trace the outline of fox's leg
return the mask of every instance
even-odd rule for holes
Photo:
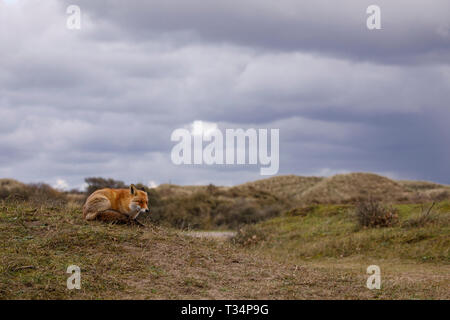
[[[97,219],[107,222],[121,222],[125,223],[130,221],[129,217],[126,215],[114,210],[104,210],[106,211],[99,212],[97,215]]]

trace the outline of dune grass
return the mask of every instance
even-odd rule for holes
[[[240,236],[244,239],[237,239],[244,244],[247,238],[251,238],[255,235],[260,241],[249,241],[263,249],[280,256],[286,255],[293,259],[303,260],[309,259],[353,257],[374,258],[396,258],[414,261],[446,264],[450,264],[450,202],[440,202],[436,207],[429,220],[415,226],[409,223],[422,215],[423,208],[431,205],[402,204],[393,206],[398,210],[399,222],[395,226],[383,228],[363,228],[358,226],[353,206],[347,205],[316,205],[288,212],[283,216],[268,220],[251,227]]]
[[[303,278],[294,276],[290,265],[284,265],[235,247],[231,243],[187,236],[181,231],[151,225],[144,228],[130,225],[116,225],[97,222],[87,222],[82,219],[81,208],[77,205],[57,206],[38,206],[34,203],[1,201],[0,209],[0,299],[272,299],[333,298],[336,292],[322,291],[317,292],[301,290]],[[81,290],[67,290],[66,283],[69,276],[66,272],[68,265],[78,265],[81,269]],[[308,273],[318,278],[317,288],[321,288],[328,279],[312,269]],[[363,289],[362,296],[370,297],[370,293]]]
[[[445,252],[439,249],[430,251],[430,259],[422,259],[423,255],[414,252],[418,248],[429,251],[429,245],[419,246],[412,232],[401,241],[405,256],[415,263],[409,264],[389,264],[389,270],[384,270],[388,260],[382,259],[383,281],[383,290],[370,290],[365,287],[366,278],[365,265],[339,256],[352,257],[349,247],[313,245],[309,239],[330,241],[333,235],[337,236],[337,243],[346,243],[344,237],[352,234],[368,232],[367,239],[378,241],[384,237],[376,234],[382,230],[355,230],[355,225],[350,218],[339,221],[347,208],[342,206],[320,207],[307,210],[299,216],[276,218],[255,226],[270,234],[265,241],[249,246],[236,245],[229,241],[219,241],[188,236],[178,230],[151,225],[144,228],[130,225],[116,225],[83,221],[80,205],[70,203],[64,206],[38,206],[34,203],[1,201],[0,209],[0,299],[412,299],[416,298],[439,299],[450,298],[444,284],[449,283]],[[66,289],[67,267],[73,264],[81,268],[81,290],[70,290]],[[434,227],[428,226],[424,232],[432,232],[437,239],[443,230],[432,231]],[[369,256],[367,247],[361,246],[360,257]],[[415,249],[405,249],[409,245],[413,245]],[[387,251],[395,257],[392,248]],[[359,242],[353,240],[351,247]]]
[[[271,179],[264,190],[250,184],[229,188],[207,186],[200,188],[162,187],[163,191],[154,188],[150,195],[156,217],[142,220],[149,226],[143,228],[130,225],[118,225],[83,221],[81,207],[85,194],[65,195],[41,184],[27,186],[15,184],[13,180],[2,180],[0,196],[0,299],[270,299],[450,299],[450,262],[449,258],[450,238],[450,201],[446,200],[436,204],[428,214],[429,203],[414,204],[406,203],[394,205],[398,219],[392,226],[381,228],[364,228],[359,226],[353,204],[305,204],[298,206],[289,199],[270,192],[271,186],[282,191],[282,183],[276,179]],[[173,227],[186,228],[186,223],[202,228],[221,229],[240,227],[238,235],[229,241],[210,239],[206,236],[196,237]],[[372,264],[379,265],[383,271],[382,290],[368,290],[365,285],[367,279],[366,268]],[[66,285],[68,265],[79,265],[82,273],[82,290],[68,290]],[[417,182],[406,187],[417,190],[441,190],[443,186]],[[308,189],[313,180],[306,178],[304,187]],[[293,183],[298,180],[294,175],[288,179]],[[350,190],[344,185],[341,190]]]

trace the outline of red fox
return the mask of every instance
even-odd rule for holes
[[[83,207],[83,215],[86,220],[99,220],[111,222],[127,222],[136,221],[137,216],[141,213],[148,213],[148,197],[146,192],[139,190],[132,184],[129,189],[104,189],[98,190],[91,194],[86,201]]]

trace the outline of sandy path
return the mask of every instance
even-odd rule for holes
[[[235,236],[237,232],[231,231],[190,231],[185,233],[186,234],[193,237],[200,238],[208,238],[220,240],[226,240],[231,238]]]

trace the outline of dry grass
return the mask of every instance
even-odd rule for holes
[[[244,188],[251,186],[255,188],[269,192],[279,197],[287,200],[295,206],[300,206],[306,204],[322,204],[355,203],[362,200],[370,198],[391,202],[409,202],[413,203],[430,201],[433,200],[442,201],[450,198],[450,187],[429,182],[413,181],[397,181],[371,173],[351,173],[347,174],[339,174],[328,178],[314,177],[303,177],[292,175],[275,177],[244,184],[237,187]]]
[[[255,245],[244,247],[227,242],[187,236],[179,231],[151,225],[145,228],[126,225],[111,225],[98,222],[88,223],[82,219],[81,209],[75,203],[65,207],[35,207],[26,202],[9,203],[4,201],[0,203],[0,299],[292,299],[373,299],[448,298],[449,268],[443,259],[448,256],[448,239],[440,241],[433,228],[402,235],[397,247],[383,252],[383,242],[400,237],[398,233],[380,235],[371,229],[355,235],[348,217],[332,229],[332,222],[340,219],[346,208],[318,209],[309,215],[273,219],[261,225],[267,237]],[[430,267],[409,261],[409,268],[398,262],[402,253],[375,259],[361,243],[370,244],[371,249],[381,244],[380,255],[402,248],[410,261],[417,249],[430,255]],[[383,290],[370,291],[364,286],[367,278],[364,266],[379,262],[383,272]],[[72,264],[80,265],[82,272],[82,290],[68,290],[66,286],[66,267]],[[430,251],[428,246],[419,243],[427,239],[442,251]],[[322,259],[309,257],[320,252],[330,257]],[[345,240],[345,232],[350,240]],[[300,219],[313,219],[308,222]]]
[[[164,185],[148,191],[151,196],[150,202],[153,209],[152,221],[162,225],[188,229],[237,229],[246,224],[253,223],[277,216],[288,209],[293,215],[298,208],[306,205],[323,204],[353,204],[369,199],[379,200],[392,203],[421,203],[433,200],[441,201],[450,198],[450,193],[445,193],[450,187],[437,184],[422,182],[395,181],[378,175],[366,173],[339,174],[329,178],[289,176],[279,176],[247,183],[233,187],[199,186],[186,186]]]
[[[161,193],[161,189],[155,189],[148,190],[152,213],[146,220],[150,222],[169,227],[175,227],[181,229],[201,229],[205,230],[214,229],[235,229],[244,224],[254,223],[260,221],[279,215],[288,206],[285,201],[274,196],[270,193],[252,188],[248,188],[244,190],[233,188],[221,188],[212,186],[201,188],[197,188],[192,192],[178,192],[167,194],[167,190]],[[174,188],[183,190],[184,187]]]
[[[356,202],[370,197],[376,199],[387,201],[400,200],[406,196],[406,192],[402,186],[396,182],[392,180],[378,175],[365,173],[352,173],[350,174],[340,174],[323,180],[302,194],[302,202],[307,203],[347,203]]]
[[[239,229],[242,225],[259,222],[279,215],[286,210],[297,210],[301,206],[325,203],[353,204],[370,198],[395,203],[422,203],[434,199],[441,201],[450,198],[449,187],[431,183],[421,182],[395,181],[378,175],[366,173],[354,173],[333,176],[329,178],[289,176],[279,176],[247,183],[233,187],[203,186],[181,186],[166,184],[150,189],[141,184],[135,185],[148,191],[152,214],[147,220],[162,226],[174,227],[184,229],[200,229],[204,230],[217,229]],[[105,187],[125,186],[123,182],[110,179],[97,178],[86,179],[89,185],[88,192]],[[82,198],[81,195],[69,195],[73,197]]]
[[[420,215],[411,217],[403,222],[402,227],[407,228],[411,228],[424,227],[429,224],[437,223],[439,221],[440,217],[439,215],[434,209],[436,203],[434,202],[426,208],[422,205]]]
[[[147,228],[125,225],[111,225],[98,222],[88,223],[82,219],[81,208],[84,195],[66,195],[50,192],[50,198],[43,192],[46,188],[34,187],[30,189],[25,185],[11,181],[0,180],[0,187],[7,195],[0,203],[0,299],[289,299],[449,299],[450,201],[441,201],[425,219],[420,204],[398,204],[400,224],[391,227],[376,229],[358,229],[352,204],[295,206],[295,175],[287,179],[293,183],[284,188],[280,179],[259,182],[260,187],[250,184],[229,188],[209,186],[201,187],[184,187],[162,186],[150,192],[151,203],[164,209],[163,213],[182,213],[186,222],[200,221],[201,226],[216,229],[221,213],[223,219],[243,219],[249,223],[264,219],[271,219],[241,230],[234,241],[216,241],[203,237],[193,237],[178,230],[155,225],[150,222]],[[297,189],[310,195],[309,189],[334,198],[334,191],[328,188],[338,188],[341,200],[354,197],[353,182],[363,179],[361,175],[307,181]],[[368,290],[365,286],[367,277],[365,268],[371,264],[379,264],[382,269],[382,290]],[[69,291],[66,287],[66,268],[72,264],[80,265],[82,272],[82,289]],[[290,209],[282,216],[261,215],[271,204]],[[371,183],[380,182],[374,189],[381,195],[392,182],[372,177]],[[407,192],[441,190],[440,186],[410,186]],[[28,200],[8,195],[21,189],[31,191]],[[394,188],[407,188],[401,183],[395,183]],[[370,184],[358,186],[370,190]],[[65,201],[55,201],[61,197]]]
[[[419,191],[424,190],[426,191],[440,189],[445,188],[445,186],[443,185],[431,182],[423,181],[402,180],[399,180],[398,183],[411,190]]]
[[[151,225],[145,228],[126,225],[111,225],[98,222],[88,223],[83,220],[80,208],[73,204],[68,207],[34,207],[28,203],[8,203],[4,201],[0,203],[0,299],[255,299],[356,299],[427,298],[448,298],[448,291],[442,290],[442,284],[448,281],[448,275],[438,265],[434,265],[435,273],[421,273],[422,266],[413,265],[410,269],[397,274],[394,267],[386,270],[382,291],[372,291],[365,288],[366,274],[360,264],[352,265],[339,259],[335,261],[301,260],[287,256],[275,258],[265,250],[260,250],[253,246],[247,248],[227,242],[187,236],[178,231]],[[66,285],[66,267],[72,264],[80,266],[82,271],[82,290],[67,290]],[[387,264],[382,264],[383,272]],[[281,254],[287,251],[278,250]]]
[[[25,187],[25,184],[13,179],[3,178],[4,179],[0,179],[0,188],[2,189],[11,190]]]
[[[356,206],[355,211],[358,221],[360,227],[367,227],[371,228],[376,227],[390,227],[395,226],[398,222],[398,210],[391,206],[389,207],[378,201],[372,199],[367,200],[359,202]]]
[[[251,255],[243,255],[228,244],[218,244],[213,241],[186,236],[176,231],[154,226],[142,228],[125,225],[111,225],[94,222],[89,224],[83,220],[80,208],[46,207],[34,208],[25,203],[4,203],[0,205],[0,239],[2,247],[0,251],[0,298],[5,299],[17,298],[24,299],[57,299],[76,298],[89,299],[148,298],[152,299],[167,298],[216,298],[227,297],[254,298],[258,297],[273,298],[286,287],[283,283],[286,270],[279,269],[278,264],[259,260]],[[82,272],[82,289],[72,291],[66,290],[66,267],[72,264],[80,265]],[[259,281],[255,281],[248,277],[249,273]]]
[[[24,184],[12,179],[0,179],[0,200],[12,200],[27,201],[32,202],[37,206],[43,203],[62,204],[67,203],[67,198],[65,194],[54,189],[50,186],[44,183]]]
[[[301,195],[308,190],[326,178],[319,177],[305,177],[293,175],[287,175],[285,176],[278,176],[247,183],[237,186],[238,189],[243,190],[250,188],[253,188],[266,191],[271,193],[277,197],[286,199],[292,202],[297,202],[301,200]]]
[[[380,298],[395,298],[450,299],[450,202],[445,201],[436,205],[433,218],[422,224],[409,224],[405,229],[405,223],[423,216],[421,205],[405,204],[395,206],[398,211],[400,223],[393,227],[370,229],[360,229],[353,208],[347,205],[318,205],[295,210],[288,215],[262,222],[254,226],[247,227],[235,238],[238,244],[249,251],[259,253],[275,261],[316,267],[328,274],[337,274],[341,272],[352,278],[361,276],[367,266],[374,264],[379,265],[383,271],[383,290],[378,293]]]
[[[201,192],[206,192],[207,190],[207,186],[181,186],[170,184],[160,184],[155,190],[159,195],[162,199],[164,199],[176,197],[187,197],[191,196],[196,193]],[[221,190],[226,190],[229,188],[227,187],[220,187]]]
[[[293,266],[274,262],[260,256],[237,249],[230,244],[186,236],[176,231],[153,226],[142,228],[124,225],[110,225],[99,223],[88,223],[82,220],[80,209],[73,209],[50,207],[33,208],[26,203],[0,203],[0,239],[2,247],[0,251],[0,299],[205,299],[265,299],[296,298],[341,298],[338,294],[348,282],[337,281],[338,291],[322,290],[331,279],[312,268],[298,274]],[[69,291],[66,287],[66,267],[73,264],[80,266],[82,273],[82,289]],[[372,297],[371,293],[361,287],[362,297]],[[311,279],[315,279],[316,290],[308,290]]]
[[[397,259],[410,260],[418,263],[427,262],[450,264],[450,202],[443,202],[436,205],[433,219],[427,223],[405,226],[408,222],[421,216],[422,205],[403,204],[394,206],[398,213],[399,223],[394,226],[382,228],[360,228],[352,207],[339,205],[316,205],[305,214],[292,216],[293,215],[278,217],[247,228],[256,231],[264,241],[260,241],[257,245],[270,251],[284,253],[289,250],[291,256],[296,256],[300,259],[336,258],[362,255],[369,258]],[[252,237],[252,232],[247,232],[247,237]]]

